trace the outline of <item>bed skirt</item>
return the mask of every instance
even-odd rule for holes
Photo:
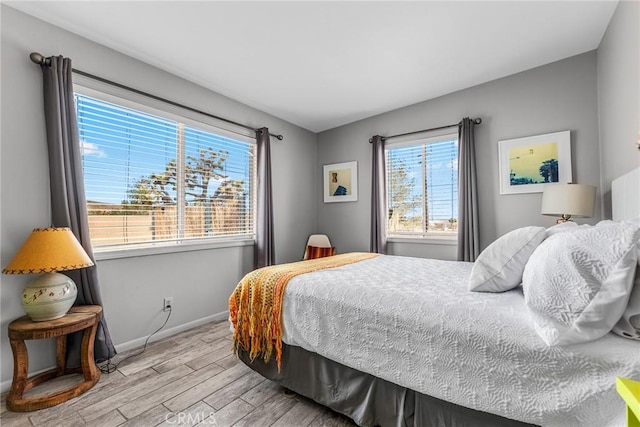
[[[346,366],[295,346],[283,345],[281,372],[278,372],[274,357],[267,363],[260,359],[250,362],[247,352],[239,351],[239,357],[250,368],[282,386],[319,403],[354,420],[359,426],[404,427],[445,426],[449,427],[494,426],[531,426],[531,425],[491,414],[474,410],[450,403],[406,388]]]

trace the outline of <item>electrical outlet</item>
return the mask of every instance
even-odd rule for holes
[[[165,299],[164,297],[163,307],[163,311],[169,311],[173,306],[173,297],[166,297]]]

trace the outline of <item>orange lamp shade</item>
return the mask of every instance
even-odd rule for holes
[[[34,229],[23,245],[3,271],[4,274],[29,274],[46,273],[90,267],[94,264],[70,229],[66,227],[58,227],[54,228],[38,228]]]

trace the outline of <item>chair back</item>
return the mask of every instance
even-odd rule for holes
[[[307,246],[326,247],[331,247],[331,244],[329,239],[327,235],[323,234],[314,234],[309,236],[309,238],[307,242]]]
[[[335,251],[335,248],[333,248],[329,239],[327,235],[323,234],[314,234],[309,236],[305,249],[303,260],[306,260],[321,257],[333,255]],[[317,248],[328,248],[328,250],[318,250]],[[317,249],[310,251],[309,249],[311,247]]]

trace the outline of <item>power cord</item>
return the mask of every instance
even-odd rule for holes
[[[172,311],[171,305],[168,305],[168,313],[167,317],[162,325],[150,335],[146,338],[143,348],[138,353],[131,354],[120,360],[116,363],[112,363],[110,356],[99,368],[102,373],[109,374],[115,372],[123,361],[127,360],[133,357],[138,356],[144,353],[147,347],[150,338],[164,328],[170,318]]]

